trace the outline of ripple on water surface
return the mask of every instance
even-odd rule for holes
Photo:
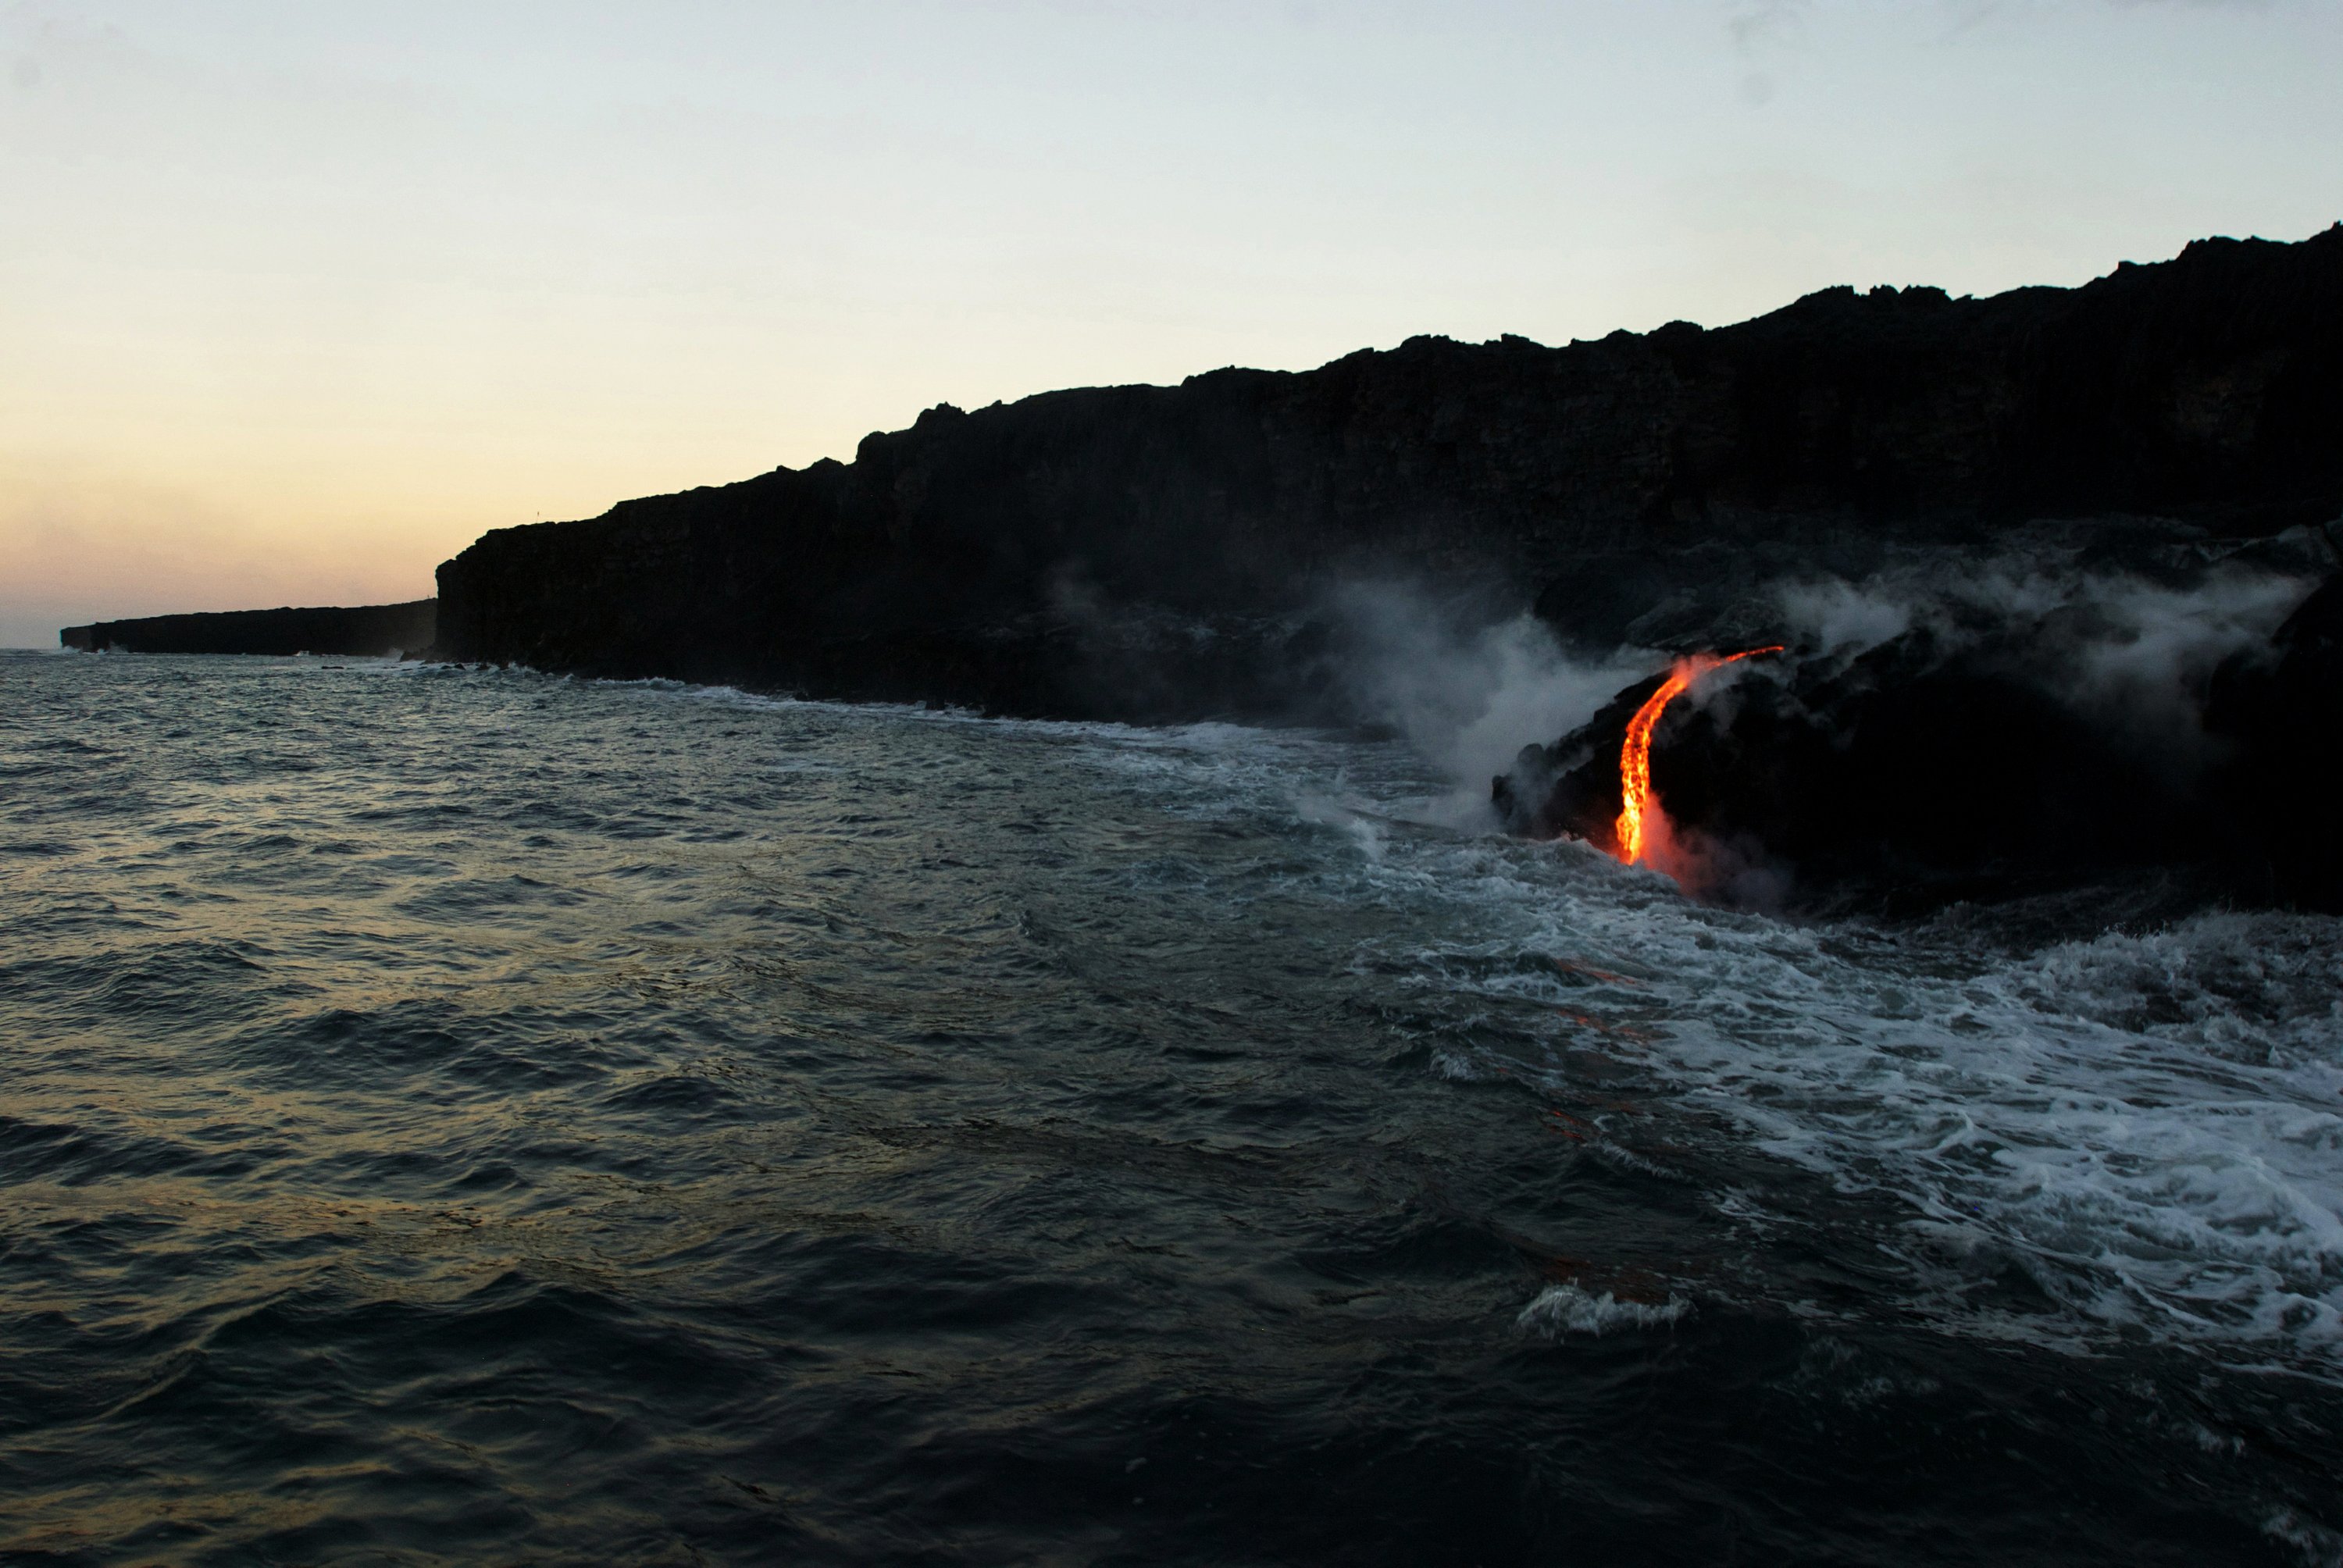
[[[0,1119],[0,1553],[13,1562],[2336,1562],[2343,950],[2330,920],[2238,913],[2029,947],[1963,920],[1890,932],[1704,911],[1593,855],[1483,837],[1399,744],[1220,726],[1148,731],[794,703],[719,690],[320,661],[0,656],[0,1034],[11,1054]]]

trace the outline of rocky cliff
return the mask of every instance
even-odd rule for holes
[[[1759,319],[1711,331],[1684,323],[1554,348],[1511,337],[1477,346],[1424,337],[1298,374],[1222,369],[1177,385],[1062,391],[972,412],[936,407],[906,430],[867,437],[854,458],[618,506],[597,519],[495,530],[439,568],[441,654],[598,674],[734,680],[822,695],[968,702],[1000,711],[1133,718],[1306,710],[1320,698],[1327,631],[1312,618],[1328,586],[1348,577],[1411,577],[1529,605],[1581,643],[1700,641],[1738,594],[1787,569],[1860,575],[1902,547],[1978,548],[2039,518],[2097,518],[2117,548],[2141,518],[2159,538],[2259,538],[2343,509],[2343,225],[2299,244],[2208,239],[2158,265],[2127,265],[2086,286],[1954,299],[1933,288],[1828,289]]]
[[[103,622],[60,629],[60,645],[89,651],[110,650],[149,653],[290,655],[302,652],[369,657],[418,651],[433,643],[437,635],[437,600],[425,599],[385,606],[294,608],[244,611],[194,613]]]
[[[1694,892],[1735,900],[1932,909],[1960,899],[2065,898],[2087,928],[2115,887],[2157,890],[2141,910],[2225,898],[2343,907],[2343,821],[2333,810],[2339,588],[2301,602],[2339,557],[2327,523],[2343,514],[2343,225],[2299,244],[2212,239],[2084,286],[1959,300],[1930,288],[1824,291],[1761,318],[1713,331],[1684,324],[1561,347],[1421,338],[1297,375],[1222,369],[1180,385],[1061,392],[969,413],[941,406],[840,462],[620,506],[595,520],[493,531],[440,569],[440,653],[588,673],[733,681],[826,696],[950,701],[1011,713],[1158,719],[1212,715],[1342,716],[1346,586],[1403,579],[1497,615],[1531,607],[1564,644],[1606,651],[1784,647],[1665,711],[1648,734],[1655,859]],[[1527,748],[1493,795],[1509,827],[1610,844],[1624,735],[1657,676],[1569,735]]]
[[[1915,604],[1900,628],[1836,645],[1785,627],[1786,647],[1698,678],[1662,708],[1648,732],[1649,811],[1659,824],[1639,858],[1700,895],[1733,902],[1920,909],[2089,888],[2085,930],[2109,920],[2108,890],[2126,885],[2167,912],[2214,899],[2343,910],[2343,818],[2334,804],[2343,769],[2343,573],[2331,576],[2271,628],[2236,618],[2242,588],[2264,613],[2298,599],[2308,578],[2269,573],[2295,538],[2155,583],[2135,575],[2026,579],[2027,613],[1962,604]],[[1658,673],[1628,688],[1571,735],[1526,748],[1492,790],[1501,820],[1528,837],[1576,837],[1622,858],[1623,754],[1632,721],[1667,678]]]

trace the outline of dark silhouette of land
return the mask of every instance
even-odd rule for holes
[[[182,614],[104,622],[61,629],[61,645],[87,651],[290,656],[298,653],[364,656],[420,652],[436,639],[437,600],[428,598],[399,604],[348,608],[327,607]]]
[[[161,618],[68,629],[67,643],[162,651],[376,652],[431,642],[434,656],[599,676],[721,681],[830,698],[959,703],[1006,714],[1152,721],[1213,716],[1341,720],[1353,632],[1332,608],[1343,584],[1400,579],[1493,613],[1532,608],[1572,645],[1684,649],[1785,640],[1768,589],[1787,578],[1860,578],[1927,559],[1972,568],[2022,548],[2069,572],[2129,573],[2182,591],[2242,562],[2302,575],[2332,564],[2315,529],[2343,514],[2343,224],[2298,244],[2214,238],[2084,285],[1958,299],[1929,287],[1825,290],[1756,319],[1712,331],[1686,323],[1552,348],[1513,337],[1475,346],[1425,337],[1299,373],[1219,369],[1178,385],[1061,390],[969,413],[940,404],[905,430],[866,437],[853,458],[618,505],[595,519],[494,529],[438,569],[435,604]],[[1687,711],[1654,733],[1651,776],[1664,800],[1810,885],[1906,885],[1980,897],[2038,876],[2184,863],[2207,895],[2343,905],[2343,826],[2328,809],[2343,726],[2333,588],[2265,647],[2243,651],[2194,693],[2208,746],[2177,773],[2109,718],[2061,706],[2029,667],[2060,655],[2016,628],[1948,643],[1909,633],[1851,667],[1795,646],[1736,720]],[[1617,797],[1604,754],[1637,702],[1634,688],[1584,731],[1532,749],[1497,793],[1516,829],[1600,835]]]
[[[1180,384],[1057,392],[972,412],[933,407],[909,430],[867,437],[854,458],[618,506],[596,519],[493,530],[438,570],[443,654],[586,673],[746,682],[828,696],[964,702],[1004,712],[1129,719],[1307,710],[1322,594],[1341,578],[1383,575],[1486,589],[1589,643],[1696,638],[1704,607],[1782,569],[1859,575],[1890,549],[1933,541],[1974,552],[2037,518],[2108,518],[2108,548],[2121,548],[2123,518],[2158,518],[2212,537],[2253,538],[2343,512],[2343,226],[2300,243],[2201,240],[2169,263],[2124,267],[2087,286],[1956,300],[1933,288],[1825,291],[1744,325],[1709,331],[1684,323],[1551,349],[1514,337],[1476,346],[1425,337],[1299,374],[1222,369]],[[1685,601],[1674,626],[1635,626],[1671,599]]]

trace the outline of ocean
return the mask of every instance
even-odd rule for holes
[[[1498,836],[1461,782],[1387,733],[1047,723],[407,662],[0,653],[0,1562],[14,1563],[2343,1563],[2343,921],[2230,910],[2110,930],[2097,895],[1891,924],[1719,910],[1584,848]]]

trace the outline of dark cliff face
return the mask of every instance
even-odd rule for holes
[[[290,655],[301,652],[372,657],[398,652],[414,653],[432,644],[437,635],[437,600],[426,599],[386,606],[290,608],[259,610],[193,613],[96,623],[60,630],[60,645],[83,649],[151,653]]]
[[[2133,575],[2093,580],[2116,599],[2033,602],[2023,615],[1928,616],[1866,647],[1791,646],[1698,680],[1663,709],[1651,735],[1648,774],[1664,829],[1643,859],[1699,896],[1766,905],[1923,911],[1960,900],[1997,902],[2087,890],[2085,930],[2107,924],[2111,890],[2155,894],[2134,912],[2165,916],[2214,899],[2343,910],[2343,817],[2334,807],[2343,768],[2343,574],[2301,597],[2307,577],[2267,575],[2270,558],[2320,533],[2299,529],[2255,550],[2257,576],[2237,575],[2237,558],[2154,586]],[[1626,689],[1577,729],[1547,745],[1530,744],[1493,786],[1493,803],[1509,830],[1537,838],[1576,837],[1615,855],[1629,722],[1664,678],[1658,674]],[[2208,634],[2227,583],[2293,608],[2258,636]]]
[[[905,431],[868,437],[854,459],[618,506],[598,519],[493,531],[439,570],[441,653],[586,672],[746,681],[825,695],[970,702],[1001,711],[1133,718],[1306,710],[1318,696],[1327,643],[1310,618],[1327,585],[1353,575],[1477,585],[1591,644],[1670,640],[1649,617],[1669,604],[1689,639],[1740,587],[1786,569],[1860,573],[1895,544],[1976,545],[2032,518],[2156,517],[2244,538],[2343,512],[2343,226],[2298,244],[2209,239],[2157,266],[2127,266],[2084,287],[1954,300],[1933,289],[1828,290],[1756,320],[1710,332],[1684,324],[1554,349],[1513,337],[1477,347],[1426,338],[1298,374],[1221,370],[1180,385],[1059,392],[970,413],[939,407]]]

